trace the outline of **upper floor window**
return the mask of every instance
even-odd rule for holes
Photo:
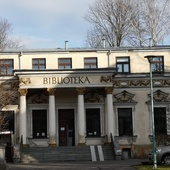
[[[58,68],[61,69],[71,69],[72,67],[72,59],[70,58],[59,58],[58,61]]]
[[[36,70],[42,70],[46,69],[46,60],[43,58],[35,58],[37,59],[32,59],[32,68]]]
[[[116,67],[118,67],[118,73],[130,73],[130,58],[128,57],[116,57]]]
[[[152,72],[156,72],[154,73],[159,72],[164,72],[164,65],[163,56],[156,56],[158,57],[154,57],[151,64]]]
[[[97,68],[97,58],[84,58],[84,68]]]
[[[6,76],[13,75],[13,59],[1,59],[0,62],[0,75],[2,76]]]

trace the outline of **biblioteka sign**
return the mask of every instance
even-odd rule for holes
[[[82,77],[44,77],[43,80],[43,84],[84,84],[88,83],[89,84],[91,83],[88,77],[80,76]]]
[[[85,87],[98,86],[102,86],[103,88],[103,85],[110,86],[112,85],[112,77],[110,76],[105,76],[93,75],[91,76],[29,76],[31,77],[25,76],[20,76],[20,87],[25,88],[44,88],[63,87],[77,87],[81,86]]]

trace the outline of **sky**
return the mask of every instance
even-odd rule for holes
[[[31,49],[57,48],[65,48],[65,41],[68,41],[68,47],[73,48],[79,47],[80,48],[84,46],[84,42],[87,31],[90,27],[90,24],[82,17],[87,13],[89,6],[96,0],[0,0],[0,17],[8,20],[8,22],[12,24],[13,34],[11,35],[15,38],[19,38],[24,46],[24,48]]]

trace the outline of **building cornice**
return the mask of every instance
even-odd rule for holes
[[[0,52],[0,55],[5,54],[20,54],[21,52],[26,54],[33,53],[62,53],[79,52],[106,52],[106,54],[109,50],[111,53],[120,52],[128,52],[147,51],[147,52],[150,51],[150,52],[155,51],[153,52],[160,51],[170,51],[170,46],[155,46],[149,47],[150,46],[146,47],[118,47],[100,48],[69,48],[67,49],[63,48],[59,48],[41,49],[14,49],[4,50]]]

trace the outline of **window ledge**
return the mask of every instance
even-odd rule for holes
[[[129,142],[136,142],[136,140],[138,136],[136,135],[132,136],[116,136],[114,137],[116,141],[123,140],[127,140]]]
[[[106,138],[103,136],[86,136],[87,139],[91,139],[89,138],[95,139],[93,138],[97,139]]]

